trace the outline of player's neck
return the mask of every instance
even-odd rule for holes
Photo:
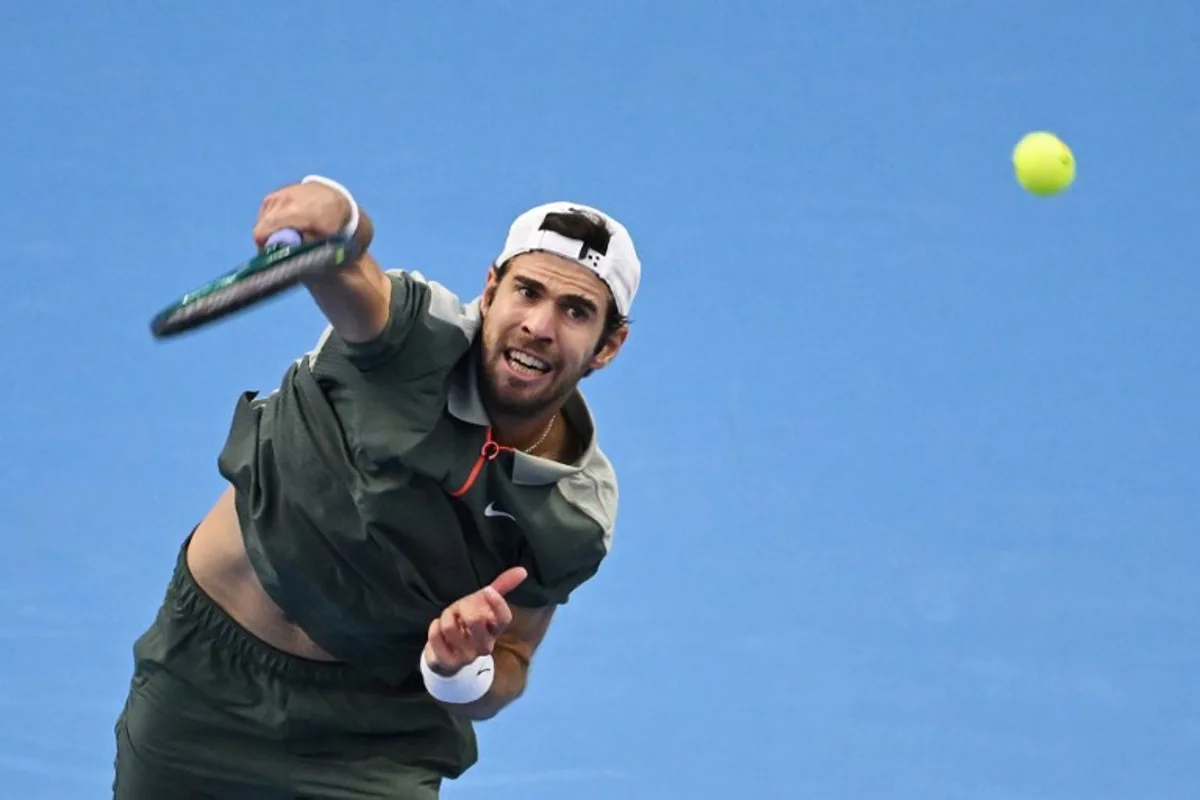
[[[535,449],[542,445],[554,426],[558,412],[557,407],[535,417],[513,417],[493,412],[489,414],[492,420],[494,437],[500,445],[523,451]]]
[[[573,458],[573,449],[571,431],[559,407],[535,418],[506,419],[493,417],[493,434],[498,444],[518,450],[538,457],[566,462]]]

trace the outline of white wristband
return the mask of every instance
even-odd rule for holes
[[[347,199],[350,205],[350,218],[340,233],[342,237],[348,240],[352,238],[357,231],[360,219],[360,212],[357,202],[347,188],[334,180],[317,175],[308,175],[303,178],[301,183],[308,183],[313,182],[322,184],[337,191]]]
[[[426,688],[432,696],[443,702],[455,704],[469,703],[479,699],[487,693],[493,683],[495,671],[494,658],[490,655],[481,656],[465,666],[452,676],[444,676],[432,671],[423,653],[420,659],[420,667]]]

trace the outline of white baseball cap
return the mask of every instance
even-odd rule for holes
[[[609,287],[619,313],[624,316],[628,315],[640,282],[641,267],[631,236],[623,225],[597,209],[581,204],[560,201],[540,205],[521,214],[511,225],[503,251],[494,263],[498,266],[519,254],[536,251],[549,252],[571,260],[595,272]],[[596,216],[606,224],[611,236],[605,252],[598,252],[585,243],[542,228],[547,214],[579,212]]]

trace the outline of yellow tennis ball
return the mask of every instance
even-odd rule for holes
[[[1075,159],[1069,147],[1051,132],[1037,131],[1025,135],[1014,148],[1013,161],[1017,180],[1024,189],[1037,196],[1052,196],[1064,191],[1074,182],[1076,170]]]

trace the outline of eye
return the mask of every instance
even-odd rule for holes
[[[567,314],[573,321],[582,322],[589,320],[590,314],[589,312],[585,307],[572,305],[567,307]]]
[[[527,299],[533,299],[537,296],[535,290],[527,286],[521,285],[517,287],[517,293],[521,296]]]

